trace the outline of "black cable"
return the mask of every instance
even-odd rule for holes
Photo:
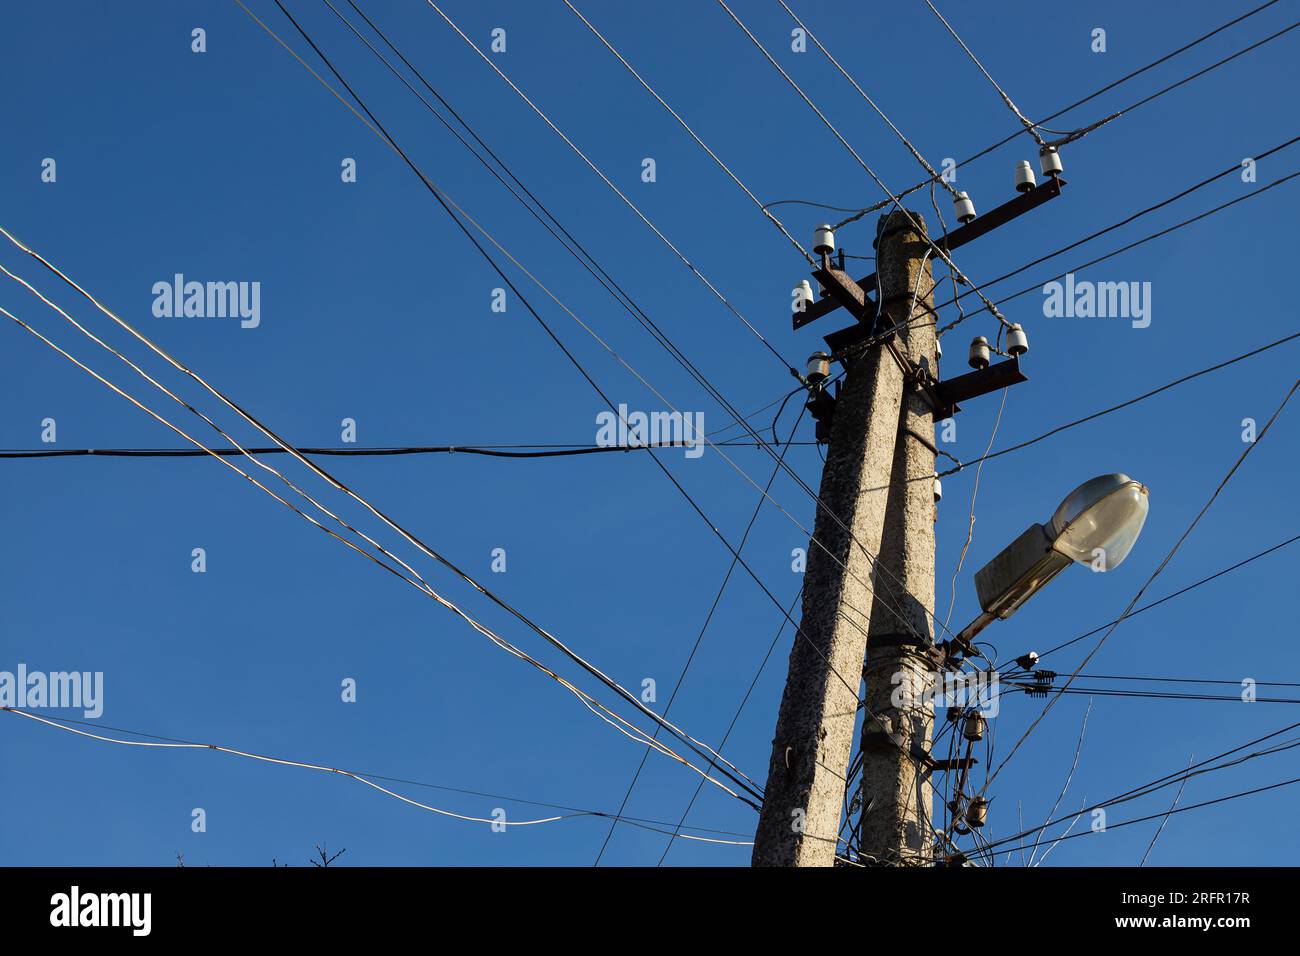
[[[1192,700],[1242,702],[1242,697],[1235,695],[1191,694],[1145,690],[1122,690],[1106,688],[1096,688],[1078,687],[1060,688],[1010,682],[1005,682],[1030,696],[1065,695],[1079,695],[1149,699]],[[1263,703],[1300,704],[1300,699],[1256,697],[1252,702]]]
[[[1051,121],[1207,40],[1228,28],[1273,6],[1279,0],[1269,0],[1263,4],[1201,36],[1164,56],[1096,90],[1077,101],[1044,118],[1036,127]],[[952,170],[968,165],[1015,139],[1025,132],[1022,126],[1009,135],[956,164]],[[1228,57],[1156,94],[1161,95],[1259,46],[1276,38],[1276,34]],[[935,180],[932,176],[898,194],[900,199],[932,184]],[[856,211],[855,216],[836,224],[833,228],[838,229],[876,208],[883,208],[878,205]],[[1139,103],[1127,108],[1131,110],[1143,104]]]
[[[1118,627],[1132,612],[1149,586],[1162,574],[1252,452],[1256,450],[1300,387],[1299,378],[1291,386],[1259,433],[1255,442],[1248,445],[1236,459],[1201,507],[1154,570],[1139,588],[1116,621],[1110,626],[1067,679],[1062,691],[1069,688],[1082,670],[1101,648]],[[1057,702],[1053,699],[1047,702],[1039,716],[1035,718],[994,771],[981,791],[981,796]]]
[[[1156,676],[1116,675],[1103,675],[1080,673],[1078,677],[1093,680],[1137,681],[1172,683],[1211,684],[1240,686],[1243,680],[1183,678]],[[1254,681],[1255,686],[1293,687],[1300,687],[1300,682]]]
[[[1152,205],[1146,207],[1114,223],[1031,261],[1009,272],[980,284],[985,288],[994,285],[1100,237],[1125,226],[1150,213],[1158,210],[1227,176],[1241,171],[1240,162],[1234,162],[1231,166]],[[1300,136],[1296,136],[1259,154],[1251,157],[1258,161],[1300,142]],[[935,307],[936,311],[959,302],[975,292],[969,290]]]
[[[805,592],[802,584],[785,613],[785,618],[781,622],[730,722],[716,749],[719,753],[724,748],[757,684],[788,622],[792,621],[791,614]],[[673,839],[669,840],[657,865],[662,866],[665,859],[674,844],[677,833],[685,827],[685,822],[702,790],[702,786],[697,786],[680,819],[674,830]]]
[[[1127,616],[1131,618],[1142,612],[1153,608],[1214,580],[1300,540],[1300,535],[1296,535],[1271,547],[1197,581],[1172,593],[1138,608]],[[1111,621],[1039,654],[1039,661],[1046,656],[1103,631],[1117,623],[1117,621]]]
[[[410,63],[387,37],[381,29],[363,13],[352,0],[348,0],[349,4],[365,21],[376,34],[380,36],[383,41],[402,61],[416,76],[420,81],[457,119],[466,129],[474,137],[502,168],[520,187],[556,225],[583,253],[591,262],[599,272],[609,279],[609,285],[605,285],[606,289],[613,294],[610,285],[619,290],[623,298],[628,302],[623,306],[629,310],[638,323],[655,337],[668,351],[709,394],[731,415],[734,420],[733,424],[739,424],[757,441],[762,441],[761,436],[749,424],[740,413],[721,393],[686,357],[662,332],[649,317],[618,285],[590,255],[568,232],[555,218],[546,208],[518,179],[510,170],[474,132],[469,126],[444,99],[431,85],[419,70]],[[874,556],[870,555],[865,548],[858,540],[856,536],[844,521],[827,506],[822,500],[816,491],[804,481],[800,475],[788,466],[784,466],[784,469],[794,482],[812,498],[814,502],[830,516],[849,537],[868,557],[872,559],[874,566]],[[354,34],[358,36],[367,47],[403,84],[409,90],[416,95],[425,106],[438,117],[443,124],[451,128],[444,118],[442,118],[424,98],[418,94],[398,71],[381,55],[378,52],[356,29],[333,5],[329,0],[325,0],[326,4],[335,14],[339,19],[343,21]],[[886,607],[903,623],[904,627],[914,632],[914,629],[898,611],[890,607],[886,603]],[[813,542],[823,549],[826,553],[843,566],[845,563],[841,561],[834,555],[819,541],[814,536]],[[496,177],[500,181],[509,188],[509,187],[481,157],[471,149],[471,151]],[[534,217],[537,217],[537,213],[532,211],[530,207],[511,189],[511,194],[533,212]],[[423,175],[408,158],[407,163],[424,179]],[[764,445],[765,449],[775,462],[777,455]],[[797,378],[799,378],[798,372],[792,367],[788,367],[789,371]],[[468,144],[465,143],[463,138],[456,134],[458,139],[468,148]],[[554,237],[559,241],[559,237],[548,227]],[[772,346],[763,340],[765,345],[772,351]],[[356,95],[349,86],[349,91],[355,99]],[[339,77],[340,80],[346,88],[346,82]],[[620,301],[620,304],[624,304],[622,300],[615,296],[616,300]],[[406,158],[404,153],[399,150],[399,154]],[[902,587],[901,582],[895,581],[895,583]],[[338,75],[331,65],[331,71]],[[367,109],[367,115],[373,116]],[[773,599],[777,606],[781,605]],[[781,357],[773,350],[779,359]],[[299,26],[299,33],[303,32]],[[385,129],[384,136],[388,135]],[[781,359],[783,364],[786,364],[783,359]],[[430,185],[426,180],[426,186]],[[587,271],[592,272],[591,267]],[[314,43],[312,48],[316,49]],[[390,141],[392,137],[387,137]],[[467,235],[469,230],[465,230]],[[593,272],[593,277],[597,274]],[[376,119],[376,125],[379,125]],[[915,635],[919,638],[921,635]],[[307,42],[311,42],[309,38]],[[455,134],[455,130],[451,131]],[[547,225],[543,222],[543,226]]]
[[[325,55],[279,0],[275,0],[276,5],[335,77],[372,121],[385,140],[416,174],[448,215],[493,270],[514,294],[583,377],[611,409],[616,407],[507,275],[455,213],[438,190],[387,131]],[[662,718],[584,659],[577,655],[529,618],[484,587],[448,560],[421,542],[421,546],[495,603],[559,650],[602,683],[613,690],[656,723],[666,724]],[[729,545],[686,491],[652,451],[650,457],[721,539]],[[747,782],[737,777],[724,767],[718,771],[758,801],[762,796]],[[680,741],[704,759],[710,759],[688,736],[676,728],[669,726],[670,731]],[[740,795],[742,801],[757,809],[759,805]],[[412,540],[420,540],[411,534]]]
[[[1276,187],[1300,177],[1300,171],[1296,171],[1257,189],[1153,233],[1082,264],[1073,267],[1046,280],[1041,281],[995,301],[994,305],[1002,305],[1035,291],[1040,291],[1047,282],[1057,281],[1071,274],[1093,266],[1225,210],[1237,204],[1257,197]],[[962,318],[972,317],[988,311],[987,306],[982,305]],[[953,322],[940,331],[946,331],[959,323]]]
[[[993,452],[939,473],[940,478],[950,476],[967,467],[1023,449],[1069,429],[1123,409],[1192,380],[1219,370],[1300,338],[1300,332],[1296,332],[1209,367],[1191,373],[1133,398],[1056,427],[1029,440]],[[934,476],[918,476],[907,480],[928,480]]]
[[[1229,756],[1300,727],[1300,722],[1296,722],[1195,763],[1185,769],[1162,776],[1093,805],[1054,820],[1049,820],[1037,827],[1017,833],[993,842],[993,847],[1019,840],[1092,811],[1143,797],[1186,779],[1239,765],[1254,759],[1300,746],[1300,741],[1295,741],[1266,750],[1252,752],[1227,763],[1211,766],[1207,766]]]
[[[740,552],[744,549],[765,502],[767,495],[780,472],[780,465],[789,449],[788,443],[781,451],[777,466],[773,468],[766,487],[757,502],[737,547],[737,554],[732,559],[723,578],[684,665],[676,680],[664,710],[664,716],[667,717],[679,693],[736,568]],[[642,755],[618,809],[617,814],[622,815],[630,800],[648,759],[650,750],[645,750]],[[618,822],[616,818],[611,824],[592,866],[598,866],[613,837]],[[791,439],[796,434],[803,415],[802,410],[791,429]],[[657,738],[658,727],[654,733]],[[775,439],[775,421],[773,427]]]
[[[1236,799],[1265,792],[1300,783],[1300,776],[1278,783],[1235,793],[1196,804],[1162,811],[1146,816],[1128,820],[1113,824],[1107,824],[1105,832],[1132,825],[1226,802]],[[1073,838],[1092,835],[1093,830],[1083,830],[1076,833],[1067,834],[1049,841],[1049,846]],[[992,852],[991,846],[985,849],[994,856],[1018,851],[1017,846]]]
[[[441,454],[464,454],[506,458],[547,458],[621,452],[644,451],[661,448],[698,447],[699,442],[675,441],[631,445],[609,446],[538,443],[513,445],[466,445],[370,447],[294,447],[299,453],[326,456],[347,456],[354,457]],[[224,456],[235,457],[245,454],[289,454],[285,448],[273,446],[241,449],[214,449],[210,451],[180,448],[38,449],[0,450],[0,459],[79,457],[167,458]],[[757,447],[763,443],[736,439],[712,443],[717,447]],[[791,442],[796,446],[815,445],[814,441]],[[537,450],[513,450],[509,449],[541,449]]]

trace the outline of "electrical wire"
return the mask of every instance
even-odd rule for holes
[[[976,284],[969,280],[956,265],[947,251],[930,241],[923,227],[860,156],[848,141],[794,80],[746,25],[727,5],[725,0],[715,0],[746,35],[767,60],[797,93],[883,192],[890,197],[890,201],[921,237],[966,284],[976,291],[990,313],[1003,324],[1009,324],[993,302],[986,297]]]
[[[972,541],[976,518],[976,505],[983,460],[977,466],[971,493],[967,533],[950,581],[950,600],[944,623],[946,629],[950,622],[955,604],[957,578],[960,573]],[[986,449],[985,456],[990,451],[997,435],[1005,408],[1009,388],[1003,388],[999,406]]]
[[[1057,274],[1046,280],[1035,283],[1007,296],[997,299],[995,304],[1002,305],[1033,292],[1042,290],[1046,283],[1063,279],[1068,275],[1086,269],[1152,241],[1158,239],[1230,208],[1240,203],[1260,196],[1273,189],[1296,179],[1300,174],[1298,170],[1245,194],[1160,230],[1089,261]],[[954,328],[967,318],[975,316],[986,310],[987,305],[937,330],[940,335]]]
[[[944,17],[931,0],[925,0],[926,4],[997,92],[1006,106],[1018,119],[1040,148],[1046,148],[1046,144],[1038,132],[1037,125],[1030,121],[1021,111],[983,65],[966,43]]]
[[[1282,782],[1238,792],[1199,803],[1157,812],[1149,815],[1106,825],[1105,832],[1136,824],[1167,817],[1172,815],[1219,804],[1233,800],[1290,786],[1300,782],[1300,776]],[[1065,840],[1092,835],[1093,830],[1083,830],[1077,833],[1067,833],[1048,842],[1049,848]],[[995,851],[997,856],[1017,851],[1017,847]]]
[[[1082,809],[1076,813],[1054,820],[1050,819],[1041,825],[992,842],[991,847],[995,848],[1039,833],[1048,828],[1097,810],[1107,808],[1144,797],[1190,778],[1231,768],[1261,757],[1289,750],[1300,745],[1300,739],[1291,740],[1266,749],[1252,752],[1220,764],[1216,762],[1300,727],[1300,722],[1294,722],[1269,733],[1190,765],[1184,770],[1165,775]]]
[[[1120,220],[1020,266],[1013,270],[984,283],[985,287],[992,286],[1098,238],[1123,227],[1149,214],[1173,203],[1227,176],[1241,172],[1242,167],[1240,161],[1152,205],[1146,207]],[[1295,136],[1252,157],[1256,163],[1299,142],[1300,136]],[[958,303],[972,293],[964,292],[936,308],[944,308]]]
[[[686,122],[647,82],[627,60],[569,0],[562,0],[565,4],[605,47],[628,71],[641,85],[682,127],[705,152],[754,203],[760,211],[779,231],[811,266],[816,267],[816,261],[788,231],[785,226],[768,211],[769,204],[763,204]]]
[[[1080,673],[1079,677],[1084,679],[1099,680],[1156,682],[1173,683],[1211,684],[1242,686],[1243,679],[1210,679],[1155,676],[1121,675],[1103,675]],[[1300,682],[1259,681],[1251,679],[1255,686],[1267,686],[1300,688]]]
[[[448,559],[427,545],[285,441],[187,366],[170,355],[110,310],[53,264],[0,227],[0,232],[16,246],[36,259],[139,341],[179,371],[184,373],[320,477],[364,507],[414,546],[437,561],[537,634],[656,723],[662,722],[680,740],[693,750],[699,743],[648,708],[635,696],[548,632],[486,588]],[[100,339],[24,280],[0,264],[0,271],[26,288],[90,339],[110,352],[183,407],[203,420],[238,449],[243,449],[212,420],[158,382],[125,356]],[[424,584],[430,596],[472,623],[471,619],[435,593],[410,565],[397,558],[371,538],[358,531],[304,492],[269,465],[246,455],[255,464],[274,475],[332,519],[405,568]],[[105,384],[202,449],[206,447],[95,373],[10,313],[4,311],[10,318]],[[724,771],[737,785],[758,797],[757,785],[745,778],[745,782]],[[293,508],[302,517],[309,517]]]
[[[1300,331],[1283,337],[1214,365],[1193,372],[1125,401],[1055,427],[1035,437],[940,472],[939,477],[947,477],[971,465],[1003,456],[1024,449],[1070,429],[1131,406],[1200,377],[1223,369],[1300,338]],[[907,480],[922,480],[932,476],[916,476]]]
[[[665,718],[671,710],[718,608],[739,561],[739,554],[743,551],[766,500],[766,494],[771,488],[781,470],[779,463],[771,472],[764,494],[759,497],[737,547],[737,555],[733,557],[721,582],[685,662],[676,680],[664,709]],[[646,759],[641,759],[638,764],[618,809],[620,815],[626,809],[646,764]],[[592,866],[598,866],[616,830],[618,821],[613,820]],[[801,411],[791,430],[791,439],[796,434],[806,409]],[[789,449],[788,443],[781,451],[782,460]]]
[[[1212,574],[1172,593],[1138,608],[1129,614],[1129,618],[1160,605],[1268,555],[1300,540],[1300,535],[1296,535],[1273,546]],[[1119,621],[1109,622],[1055,646],[1038,655],[1040,661],[1047,656],[1103,631]]]
[[[1045,118],[1042,123],[1049,122],[1082,105],[1213,37],[1219,33],[1273,6],[1278,0],[1269,0],[1259,6],[1194,39],[1188,43],[1100,88]],[[1292,29],[1293,25],[1223,59],[1163,89],[1145,100],[1081,128],[1091,129],[1117,118],[1144,103],[1174,90],[1279,37]],[[954,165],[953,170],[969,165],[1015,139],[1025,131],[1019,127],[1009,135]],[[837,230],[889,204],[886,200],[856,211],[852,216],[835,224]],[[900,199],[932,184],[933,179],[926,179],[898,193]]]
[[[607,817],[612,815],[601,811],[565,808],[552,804],[542,804],[536,801],[515,801],[567,810],[562,814],[543,818],[515,821],[502,817],[484,818],[459,813],[417,801],[375,783],[376,779],[394,779],[302,761],[235,749],[221,745],[186,741],[174,739],[145,741],[116,738],[81,730],[67,725],[71,721],[46,718],[14,707],[2,706],[0,711],[23,717],[72,734],[104,743],[127,746],[162,749],[197,749],[214,751],[257,761],[341,775],[357,781],[405,803],[438,815],[466,822],[490,824],[494,827],[516,827],[533,826],[584,817]],[[706,843],[736,845],[752,845],[752,841],[746,842],[680,834],[684,838]],[[644,820],[636,818],[624,818],[625,822],[663,833],[668,832],[653,825],[669,826],[666,822]],[[490,796],[510,802],[512,798],[432,784],[403,781],[410,784],[440,789]],[[126,731],[141,736],[158,737],[133,731]]]
[[[615,407],[612,401],[577,360],[536,310],[456,215],[458,213],[492,244],[506,258],[540,288],[577,323],[616,359],[671,408],[672,404],[620,356],[515,257],[427,177],[386,130],[316,44],[278,0],[277,5],[308,44],[365,113],[365,117],[313,69],[268,26],[259,19],[239,0],[234,0],[256,23],[307,69],[323,86],[352,112],[386,144],[395,151],[418,177],[453,220],[458,227],[515,295],[584,379],[611,409]],[[663,463],[652,452],[650,458],[724,545],[734,555],[738,554],[735,549]],[[745,560],[741,559],[740,564],[774,605],[780,610],[780,603]],[[754,480],[734,463],[725,453],[719,450],[718,454],[755,488],[760,488]],[[804,527],[782,505],[769,497],[777,508],[799,527]],[[634,705],[648,713],[652,713],[637,699],[631,698]],[[309,468],[319,471],[318,466],[302,458]],[[837,678],[852,688],[841,674],[836,673]],[[808,640],[796,623],[797,634]],[[794,471],[787,469],[787,473],[802,481]],[[404,534],[412,544],[421,547],[415,540]],[[821,650],[813,645],[819,654]]]
[[[1260,431],[1255,442],[1248,444],[1221,480],[1211,495],[1156,568],[1138,590],[1118,619],[1112,624],[1067,680],[1062,690],[1068,689],[1079,674],[1115,630],[1131,613],[1147,589],[1165,569],[1243,463],[1268,432],[1300,385],[1299,378],[1292,385],[1269,420]],[[1059,695],[1047,704],[1013,746],[1008,754],[993,772],[981,793],[986,792],[989,786],[1051,709],[1058,699]]]
[[[439,112],[337,8],[330,0],[323,0],[331,11],[367,48],[484,167],[647,332],[735,419],[731,425],[743,424],[735,410],[617,281],[514,172],[393,42],[383,30],[352,0],[347,3],[390,50],[492,160],[500,168],[500,172]]]
[[[606,343],[588,326],[562,302],[544,285],[517,260],[492,237],[462,209],[458,206],[438,188],[432,184],[432,183],[405,153],[386,130],[384,130],[372,113],[366,108],[359,98],[354,90],[350,87],[333,66],[332,64],[310,37],[303,29],[288,13],[281,5],[282,11],[303,37],[312,47],[317,54],[325,62],[327,66],[339,81],[344,86],[357,102],[365,111],[370,120],[367,120],[358,113],[352,105],[342,98],[342,96],[336,91],[308,66],[307,68],[318,81],[322,83],[327,89],[356,115],[383,141],[397,152],[399,155],[421,179],[425,185],[435,196],[444,207],[445,210],[449,205],[454,208],[469,222],[477,229],[504,255],[518,268],[523,272],[536,284],[558,305],[586,331],[619,362],[625,366],[630,372],[659,398],[663,401],[671,408],[676,411],[675,407],[650,383],[634,368],[631,366]],[[705,379],[698,372],[685,356],[669,341],[659,331],[653,324],[649,322],[648,316],[644,316],[643,312],[640,314],[645,318],[646,322],[642,322],[643,326],[647,326],[648,332],[652,327],[655,333],[662,337],[661,341],[670,351],[688,371],[692,373],[700,384],[710,391],[710,394],[732,414],[736,424],[739,424],[746,428],[756,440],[762,441],[757,434],[740,415],[720,393]],[[848,533],[850,537],[870,560],[874,562],[874,558],[861,544],[851,530],[845,525],[843,521],[828,508],[821,501],[816,492],[812,490],[810,486],[795,472],[786,465],[785,470],[795,481],[798,485],[806,491],[821,507],[825,508],[832,518]],[[607,404],[611,404],[608,399],[591,378],[587,374],[576,362],[555,336],[554,334],[526,300],[520,295],[521,300],[530,313],[543,327],[571,361],[579,370],[582,375],[597,391],[606,400]],[[843,561],[839,559],[837,555],[832,554],[822,543],[813,536],[811,531],[803,526],[792,514],[777,502],[769,497],[777,508],[791,520],[794,524],[811,537],[813,543],[820,547],[830,555],[832,559],[836,561],[839,565],[847,570],[847,567]],[[243,5],[239,0],[235,2],[240,5],[259,25],[275,39],[301,63],[306,66],[305,62],[303,62],[291,48],[268,27],[254,16]],[[686,496],[688,500],[704,520],[708,521],[707,517],[698,507],[675,479],[666,470],[662,464],[652,455],[652,459],[654,459],[656,463],[665,473],[682,494]],[[720,451],[718,452],[728,464],[750,484],[755,488],[759,487],[752,477],[751,477],[741,469],[728,457]],[[371,27],[373,29],[383,37],[382,32],[370,20],[352,3],[353,8],[357,10]],[[716,528],[709,522],[712,529],[728,549],[734,551],[731,546]],[[516,295],[519,295],[518,291],[504,274],[497,269],[502,278]],[[747,564],[742,561],[741,564],[746,570],[757,582],[757,578]],[[395,69],[380,55],[381,60],[392,72],[396,73]],[[400,58],[401,54],[393,46],[393,44],[384,37],[385,41],[397,54]],[[473,242],[472,237],[470,237],[467,229],[456,220],[457,224]],[[346,19],[330,4],[331,9],[346,23]],[[890,609],[893,614],[901,620],[903,619],[896,610]],[[478,247],[480,252],[486,255],[486,253],[475,240],[474,245]],[[769,597],[776,606],[780,606],[774,597],[769,594]],[[767,448],[768,453],[775,459],[776,455]],[[350,23],[348,25],[354,34],[358,32],[353,28]],[[365,44],[378,55],[372,46],[368,43]],[[419,72],[410,67],[415,73],[423,79]],[[414,92],[410,85],[403,80],[405,85]],[[498,268],[489,258],[489,262],[492,264],[494,269]],[[707,441],[706,435],[706,443],[716,448],[712,443]],[[409,65],[409,61],[402,57],[403,61]],[[766,590],[765,586],[759,581],[760,586]],[[498,159],[499,164],[506,168],[502,162]],[[503,78],[510,82],[509,79],[502,74]],[[905,627],[909,626],[907,622],[903,621]],[[495,65],[488,61],[496,70]],[[428,86],[427,81],[424,81],[426,86]],[[461,119],[462,125],[464,125],[464,121]],[[510,174],[514,178],[518,182],[517,178]],[[455,215],[451,216],[455,221]],[[454,22],[451,26],[455,27]],[[499,68],[496,72],[500,73]],[[426,106],[429,106],[426,100]],[[886,608],[889,609],[887,603]],[[280,5],[277,0],[277,5]],[[524,94],[520,93],[521,97]],[[479,137],[475,136],[476,140]],[[506,173],[509,173],[508,168]],[[517,193],[515,198],[518,198]],[[564,230],[561,225],[561,230]],[[868,588],[869,592],[872,589]],[[444,13],[444,20],[446,18]],[[526,187],[522,187],[526,190]],[[464,36],[463,32],[461,35]],[[562,132],[560,135],[563,136]],[[840,679],[843,680],[842,676]],[[468,38],[466,38],[468,43]],[[436,91],[434,91],[436,96]]]
[[[433,0],[425,0],[428,4],[479,56],[584,162],[641,220],[715,296],[764,346],[787,369],[797,376],[797,371],[761,333],[730,301],[667,237],[552,120],[487,56]]]
[[[1108,688],[1068,687],[1057,688],[1031,684],[1024,684],[1013,681],[1004,681],[1001,685],[1013,687],[1032,696],[1065,695],[1065,694],[1142,699],[1161,699],[1191,701],[1222,701],[1240,703],[1244,700],[1240,695],[1228,695],[1196,694],[1147,690],[1124,690]],[[1251,697],[1250,703],[1300,704],[1300,698],[1285,698]]]
[[[615,713],[541,663],[476,620],[438,593],[408,564],[397,558],[372,539],[348,525],[286,479],[280,476],[287,485],[353,533],[364,539],[384,555],[411,572],[411,578],[321,523],[224,458],[218,458],[223,463],[298,515],[369,560],[421,591],[441,605],[454,613],[497,646],[541,671],[571,692],[593,713],[631,739],[645,744],[700,773],[698,768]],[[81,362],[5,308],[0,307],[0,312],[48,346],[116,393],[200,448],[206,446],[153,410]],[[716,785],[752,806],[757,806],[714,779]],[[248,455],[250,460],[272,473],[279,473]]]
[[[896,126],[850,74],[841,65],[838,61],[790,7],[785,0],[777,1],[797,25],[808,36],[827,59],[852,86],[876,113],[890,128],[915,159],[931,177],[931,181],[942,184],[955,199],[959,194],[955,187],[929,164],[924,157],[900,129]],[[823,208],[847,212],[856,211],[825,206]]]
[[[611,446],[544,443],[509,445],[474,444],[462,445],[369,447],[328,447],[296,446],[301,454],[349,457],[371,457],[443,454],[461,454],[513,459],[526,459],[581,456],[610,453],[622,453],[655,449],[700,447],[701,443],[690,441],[662,441]],[[0,449],[0,459],[84,457],[162,458],[205,457],[207,453],[195,449],[171,448],[81,448],[77,449]],[[276,446],[248,447],[248,453],[271,455],[288,453],[286,449]],[[738,439],[715,443],[720,447],[759,447],[762,443]],[[214,449],[217,456],[239,456],[245,452],[235,449]],[[797,441],[790,444],[797,446],[815,446],[816,441]]]
[[[795,607],[803,596],[804,588],[802,584],[790,604],[786,616],[780,623],[776,632],[754,674],[716,749],[720,752],[724,749],[776,646]],[[697,787],[674,828],[673,837],[686,827],[685,822],[703,788]],[[670,850],[674,844],[674,840],[670,838],[656,866],[662,867]]]

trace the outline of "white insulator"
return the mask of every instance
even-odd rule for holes
[[[831,255],[835,250],[834,232],[829,224],[822,224],[814,228],[813,249],[814,253],[819,254]]]
[[[940,337],[936,337],[935,343],[936,359],[942,359],[943,351]]]
[[[814,297],[812,287],[809,281],[805,279],[800,281],[793,291],[794,293],[792,301],[793,312],[803,312],[814,303]]]
[[[982,336],[978,336],[972,342],[969,350],[968,365],[977,370],[987,368],[990,362],[990,348],[988,340]]]
[[[1007,353],[1014,358],[1027,353],[1029,347],[1027,337],[1020,324],[1012,324],[1007,334]]]
[[[954,199],[954,206],[957,220],[963,224],[969,222],[976,218],[976,214],[975,207],[967,192],[963,191],[957,193]]]
[[[1017,165],[1015,171],[1015,187],[1018,192],[1026,192],[1032,190],[1036,185],[1036,180],[1030,162],[1022,160]]]
[[[942,483],[936,472],[934,479],[933,486],[934,501],[937,503],[942,499]]]
[[[1063,166],[1056,147],[1047,146],[1040,150],[1040,168],[1044,176],[1055,176],[1063,173]]]
[[[808,359],[806,379],[811,384],[817,384],[829,377],[831,356],[825,352],[814,352]]]

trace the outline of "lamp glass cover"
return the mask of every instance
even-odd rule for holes
[[[1149,509],[1148,488],[1120,473],[1092,479],[1082,485],[1063,501],[1053,517],[1051,527],[1054,536],[1053,549],[1077,562],[1105,571],[1118,567],[1131,551],[1144,525]]]

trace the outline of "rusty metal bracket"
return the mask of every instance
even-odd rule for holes
[[[941,381],[932,386],[936,402],[934,420],[939,421],[952,417],[959,409],[958,402],[979,396],[1029,380],[1020,370],[1017,358],[1013,358],[954,378]]]

